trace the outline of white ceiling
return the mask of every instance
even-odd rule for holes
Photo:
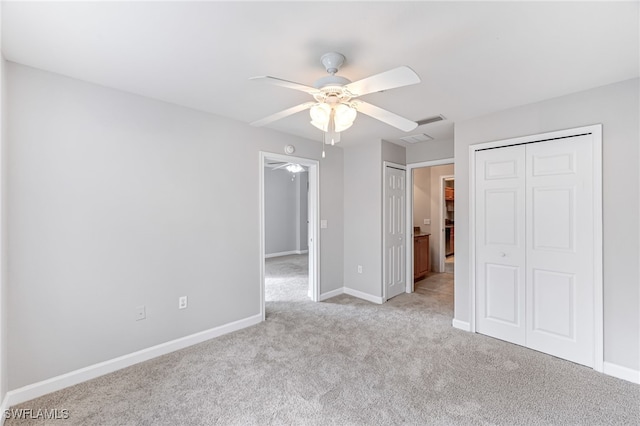
[[[247,123],[311,99],[306,93],[247,80],[252,76],[269,75],[309,85],[326,73],[318,58],[329,50],[343,53],[348,60],[338,74],[354,81],[404,64],[414,69],[423,80],[420,84],[366,96],[362,99],[415,121],[442,113],[448,121],[422,126],[409,134],[426,133],[438,139],[451,138],[454,122],[521,105],[639,76],[639,2],[582,2],[389,2],[191,2],[67,2],[2,2],[2,51],[8,60],[114,88],[236,119]],[[395,142],[407,134],[360,114],[352,128],[341,134],[344,144],[383,138]],[[277,130],[320,141],[320,132],[309,124],[308,113],[302,112],[267,126]]]

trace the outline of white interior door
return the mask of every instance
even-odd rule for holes
[[[594,290],[595,286],[594,213],[594,179],[592,134],[476,152],[476,318],[478,332],[522,345],[587,366],[594,366]]]
[[[527,346],[531,348],[588,366],[593,366],[594,290],[593,185],[593,166],[591,134],[562,140],[535,143],[526,146],[527,167],[526,190],[527,217],[526,228],[527,250]]]
[[[476,154],[476,235],[477,332],[525,346],[525,281],[526,277],[525,262],[525,150],[523,145],[505,148],[480,151]]]
[[[387,166],[385,170],[385,181],[384,206],[385,210],[384,225],[384,257],[383,261],[384,269],[383,273],[386,299],[392,298],[405,291],[406,282],[405,273],[405,201],[406,171]]]

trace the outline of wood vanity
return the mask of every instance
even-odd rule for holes
[[[429,242],[430,234],[418,232],[414,232],[414,281],[424,277],[430,270],[430,251]]]

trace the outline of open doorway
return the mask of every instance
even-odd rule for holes
[[[261,301],[263,320],[266,316],[266,302],[305,300],[319,301],[318,269],[318,161],[269,153],[261,153],[260,169],[260,208],[261,241],[260,252]]]
[[[409,190],[410,208],[408,208],[413,234],[412,244],[408,245],[409,258],[412,281],[412,290],[442,302],[453,310],[454,285],[453,264],[447,261],[454,259],[454,243],[455,210],[451,195],[454,191],[454,166],[451,159],[435,161],[409,165],[410,175]]]

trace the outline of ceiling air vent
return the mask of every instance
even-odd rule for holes
[[[420,120],[416,121],[419,126],[445,120],[446,118],[442,115],[438,115],[436,116],[430,117]]]
[[[416,134],[414,135],[407,136],[400,139],[403,141],[412,144],[420,142],[423,142],[433,140],[433,137],[430,136],[426,134]]]

